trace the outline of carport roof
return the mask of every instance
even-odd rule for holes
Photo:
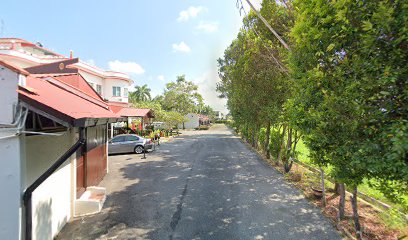
[[[111,108],[116,114],[121,116],[124,117],[144,117],[153,118],[155,117],[154,114],[153,110],[149,109],[140,109],[128,107],[112,106],[111,107]]]

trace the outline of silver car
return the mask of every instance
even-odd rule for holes
[[[111,154],[122,153],[126,153],[133,152],[138,154],[143,153],[145,147],[147,151],[148,149],[152,149],[153,146],[152,141],[139,136],[134,134],[121,134],[123,135],[118,135],[113,138],[109,141],[108,148],[108,153]]]

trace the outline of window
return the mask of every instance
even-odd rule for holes
[[[96,92],[100,95],[102,95],[102,86],[98,84],[96,86]]]
[[[128,97],[128,88],[124,88],[124,97]]]
[[[92,88],[95,88],[95,84],[90,82],[89,83]]]
[[[116,97],[120,97],[121,95],[121,88],[119,87],[113,86],[113,96]]]
[[[140,139],[138,137],[134,136],[126,136],[126,141],[137,141]]]
[[[114,143],[120,142],[124,142],[125,140],[125,136],[118,136],[112,139],[113,144]]]

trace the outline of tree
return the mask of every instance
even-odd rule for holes
[[[221,97],[228,97],[227,104],[237,126],[241,131],[244,137],[250,140],[253,146],[257,148],[258,142],[258,136],[259,132],[262,127],[266,128],[266,138],[263,147],[269,158],[269,139],[271,127],[277,129],[282,125],[288,125],[283,115],[284,110],[283,105],[290,95],[290,80],[287,73],[286,67],[283,66],[283,61],[286,57],[286,50],[282,48],[278,41],[255,15],[252,11],[244,21],[244,26],[239,33],[237,37],[225,51],[223,58],[218,60],[219,74],[221,81],[217,87]],[[286,38],[292,24],[292,20],[290,15],[285,7],[273,1],[263,1],[261,11],[262,15],[269,21],[273,23],[273,28],[276,29]],[[290,155],[292,148],[283,146],[285,152],[289,152],[284,156]],[[283,131],[282,139],[273,139],[277,142],[281,142],[285,137],[286,131]],[[291,132],[290,128],[284,128]]]
[[[129,95],[129,101],[133,103],[137,102],[141,102],[150,101],[151,99],[151,93],[150,95],[151,90],[152,89],[148,88],[147,84],[146,84],[142,86],[138,86],[134,87],[137,89],[133,92],[130,92]]]
[[[314,161],[320,165],[329,164],[334,167],[333,176],[338,180],[349,185],[353,190],[352,202],[357,236],[361,240],[362,235],[359,225],[357,206],[357,187],[364,178],[377,178],[384,184],[390,181],[398,181],[406,191],[408,176],[408,170],[406,158],[408,135],[403,129],[407,129],[407,122],[404,116],[407,116],[407,92],[405,87],[407,83],[406,50],[404,52],[407,29],[400,26],[407,24],[406,7],[401,1],[383,1],[379,0],[366,2],[341,0],[329,3],[317,0],[295,1],[298,13],[295,25],[291,31],[295,43],[290,60],[292,73],[296,79],[295,92],[292,105],[296,123],[305,133],[306,142],[314,157]]]
[[[163,109],[167,111],[174,111],[178,112],[184,116],[188,113],[192,112],[196,112],[198,105],[202,104],[203,100],[202,96],[198,92],[198,86],[192,82],[185,79],[185,75],[180,75],[175,82],[171,82],[166,84],[166,88],[163,95],[162,102]]]

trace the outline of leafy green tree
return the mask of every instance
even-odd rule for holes
[[[192,82],[185,79],[185,75],[180,75],[182,76],[178,76],[176,82],[171,82],[166,84],[166,88],[163,95],[162,102],[163,109],[167,111],[175,111],[185,115],[190,112],[196,112],[197,106],[203,103],[203,98],[198,92],[198,86]]]
[[[286,57],[286,49],[282,48],[279,42],[256,16],[254,13],[250,13],[248,17],[244,19],[244,25],[237,37],[230,46],[224,53],[224,57],[218,60],[219,69],[219,73],[221,80],[217,87],[221,97],[226,97],[228,100],[227,104],[236,124],[241,130],[245,138],[249,139],[256,148],[257,145],[259,132],[262,126],[266,129],[266,138],[263,142],[263,146],[268,158],[270,153],[269,146],[270,128],[278,128],[282,125],[287,125],[286,121],[282,114],[284,110],[283,105],[290,95],[290,79],[286,68],[282,62]],[[290,15],[285,7],[273,1],[263,1],[262,6],[261,13],[266,19],[272,23],[274,29],[278,29],[285,38],[291,28],[288,28],[293,22]],[[282,139],[286,136],[282,134]],[[289,128],[285,128],[290,132]]]
[[[407,126],[407,89],[402,87],[407,85],[406,48],[407,28],[400,28],[407,23],[407,5],[400,1],[383,1],[379,0],[366,2],[344,0],[329,2],[317,0],[295,1],[298,15],[292,33],[295,44],[290,60],[292,72],[296,79],[296,91],[291,105],[296,123],[305,133],[305,139],[316,163],[320,165],[329,164],[334,167],[333,176],[353,188],[352,202],[358,239],[362,237],[358,219],[357,202],[357,187],[364,178],[376,178],[385,184],[390,181],[399,181],[407,190],[408,170],[406,157],[408,136],[405,130]]]
[[[142,86],[138,86],[134,87],[137,89],[133,92],[130,92],[129,95],[129,102],[135,103],[136,102],[141,102],[150,101],[151,99],[151,90],[152,89],[148,88],[147,84],[146,84]]]

